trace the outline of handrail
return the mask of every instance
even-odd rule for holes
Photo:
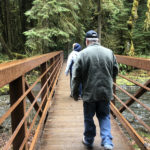
[[[60,72],[63,61],[63,51],[58,51],[60,52],[55,52],[43,55],[21,60],[11,62],[2,64],[0,64],[0,88],[9,83],[10,91],[10,101],[11,105],[7,112],[0,117],[0,125],[5,122],[8,117],[11,116],[12,122],[12,134],[7,142],[3,148],[5,150],[9,150],[12,145],[14,150],[30,149],[30,150],[34,149],[37,141],[40,134],[40,130],[44,123],[48,110],[52,103],[52,99]],[[118,86],[116,82],[114,82],[114,88],[121,91],[126,94],[131,98],[126,101],[127,102],[123,102],[117,95],[114,90],[114,103],[111,102],[111,109],[113,116],[118,118],[121,123],[128,133],[136,143],[142,150],[147,150],[149,149],[146,142],[132,126],[122,113],[122,112],[126,110],[130,112],[139,123],[144,126],[146,131],[150,132],[150,127],[140,118],[133,111],[130,107],[133,103],[137,102],[146,109],[150,111],[149,107],[137,99],[147,91],[150,91],[150,79],[144,84],[139,83],[128,78],[120,74],[119,75],[120,77],[125,79],[131,82],[140,87],[134,95],[132,95],[123,88]],[[140,59],[132,57],[116,55],[118,63],[122,63],[128,65],[141,69],[150,70],[150,60],[144,59]],[[25,78],[26,74],[34,69],[38,69],[41,68],[41,74],[33,84],[29,86]],[[32,92],[33,88],[39,83],[37,82],[41,82],[41,88],[39,92],[35,96]],[[27,125],[29,116],[34,109],[35,113],[32,119],[32,124]],[[33,137],[30,145],[27,144],[33,130],[34,132]],[[31,104],[27,107],[26,105],[27,101],[27,96]],[[122,105],[118,107],[115,104],[115,100]],[[41,97],[40,102],[37,98]],[[35,122],[38,121],[38,124]]]
[[[0,116],[0,126],[10,115],[12,120],[12,135],[7,142],[3,148],[4,150],[8,150],[12,145],[14,150],[31,149],[33,149],[40,133],[40,130],[46,117],[47,112],[50,105],[55,88],[63,61],[63,54],[62,50],[57,52],[54,52],[47,54],[26,59],[15,61],[3,64],[0,64],[0,87],[5,86],[3,85],[9,84],[10,88],[10,100],[11,106],[6,113]],[[41,67],[41,74],[35,82],[30,86],[25,79],[25,75],[30,71],[38,67]],[[33,87],[35,87],[41,80],[41,89],[36,96],[32,93]],[[27,126],[27,121],[31,114],[34,107],[35,113],[31,124]],[[35,132],[32,140],[30,145],[27,144],[29,139],[34,126],[36,126]],[[28,97],[30,102],[31,102],[30,106],[26,107],[27,102],[26,97]],[[3,75],[7,73],[9,76],[11,72],[11,75],[9,79],[6,75]],[[39,103],[38,98],[41,97],[41,101]],[[38,124],[34,124],[37,122],[38,121]],[[38,120],[38,115],[40,117]]]
[[[51,59],[60,53],[61,52],[53,52],[51,53],[38,56],[33,56],[35,57],[19,60],[14,61],[1,64],[0,65],[0,87],[1,87],[7,84],[16,79],[22,75],[39,66],[45,62],[49,61]],[[7,79],[6,77],[7,74]]]
[[[118,62],[124,64],[138,68],[145,70],[146,70],[150,71],[150,59],[139,58],[128,56],[119,55],[115,55],[117,59]]]
[[[148,150],[149,148],[147,143],[131,125],[129,122],[122,113],[123,111],[127,110],[144,128],[146,131],[150,133],[150,126],[148,125],[140,118],[133,112],[131,108],[129,108],[132,104],[136,102],[142,106],[148,111],[150,111],[150,108],[146,105],[137,99],[140,98],[146,91],[150,91],[150,80],[149,80],[144,84],[139,83],[136,81],[130,79],[123,75],[119,74],[119,78],[120,77],[131,82],[137,86],[141,88],[136,90],[138,91],[133,95],[128,92],[124,89],[115,83],[117,82],[117,81],[113,83],[114,89],[118,88],[117,89],[130,97],[126,102],[122,101],[117,95],[115,90],[114,93],[114,99],[111,103],[111,111],[114,117],[117,117],[122,125],[126,130],[128,133],[136,143],[141,149],[142,150]],[[140,69],[149,71],[150,69],[150,59],[138,58],[133,57],[116,55],[117,61],[119,63],[134,67]],[[115,105],[117,101],[122,106],[119,106]]]

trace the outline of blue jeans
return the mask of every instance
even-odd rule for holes
[[[96,126],[95,126],[93,118],[96,113],[97,118],[98,118],[100,129],[100,135],[102,140],[101,142],[101,146],[104,146],[106,144],[112,145],[113,147],[111,131],[110,116],[110,102],[106,101],[99,101],[97,102],[90,103],[86,102],[83,102],[84,118],[84,126],[85,130],[84,131],[84,135],[86,143],[90,145],[94,142],[94,138],[96,135]]]

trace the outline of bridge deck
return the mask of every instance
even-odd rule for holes
[[[52,108],[49,110],[49,114],[43,133],[41,140],[41,144],[39,148],[39,149],[44,150],[84,150],[86,149],[82,143],[81,142],[83,134],[84,129],[83,126],[83,115],[82,100],[76,102],[71,98],[69,97],[70,93],[69,84],[69,77],[65,77],[64,72],[66,64],[64,64],[62,70],[56,89],[56,91]],[[114,149],[117,150],[130,150],[132,149],[131,145],[130,145],[117,124],[113,118],[111,118],[112,132],[114,145]],[[97,128],[97,135],[95,138],[93,150],[101,150],[100,145],[99,128],[97,119],[95,117],[95,121]]]

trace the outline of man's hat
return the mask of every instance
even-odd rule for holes
[[[98,38],[98,36],[97,32],[93,31],[95,30],[91,30],[87,32],[85,38]]]
[[[81,51],[81,45],[79,43],[75,43],[73,48],[74,50],[75,51],[79,51],[77,52]]]

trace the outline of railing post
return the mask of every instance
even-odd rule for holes
[[[116,96],[116,87],[117,86],[113,85],[113,92]],[[113,98],[112,102],[115,106],[115,96],[114,99]],[[116,83],[116,79],[117,78],[113,79],[113,82]]]
[[[64,53],[61,54],[62,58],[62,63],[64,60]]]
[[[56,66],[56,62],[57,58],[55,58],[58,56],[56,56],[54,57],[53,58],[53,64],[54,62],[53,70],[54,70]],[[54,79],[56,75],[55,72],[57,71],[55,70],[52,76],[53,84],[51,85],[54,85],[55,80]],[[53,92],[52,98],[53,97],[55,93],[55,89]]]
[[[53,71],[55,68],[55,64],[56,66],[55,61],[55,57],[53,57],[52,60],[53,65],[52,69],[53,74],[51,79],[53,80],[54,75],[55,73]],[[55,81],[53,81],[53,82],[54,82]],[[52,84],[53,84],[53,83],[52,82]]]
[[[44,102],[42,107],[44,111],[45,105],[47,101],[48,96],[46,95],[46,97],[45,97],[45,94],[47,94],[47,90],[48,90],[48,85],[46,85],[42,93],[41,93],[41,100],[44,100],[45,102]],[[43,74],[47,70],[47,62],[46,62],[41,65],[41,74]],[[43,76],[43,78],[41,79],[41,89],[47,80],[47,73]],[[45,97],[45,98],[44,97]]]
[[[53,65],[53,61],[52,57],[49,61],[49,66],[52,66]],[[50,86],[51,86],[51,83],[52,77],[51,77],[48,83],[48,88]],[[52,67],[48,73],[48,76],[51,76],[52,70],[53,70]],[[51,87],[49,89],[49,91],[50,93],[52,88]]]
[[[25,83],[24,76],[22,76],[13,81],[9,84],[10,90],[10,102],[11,106],[22,96],[25,91]],[[26,111],[26,103],[25,98],[16,108],[11,114],[12,133],[13,133],[20,122],[24,116]],[[13,150],[18,150],[26,135],[27,131],[26,132],[27,128],[27,125],[26,120],[20,129],[18,133],[13,142]],[[27,143],[24,148],[24,150],[27,149]]]

